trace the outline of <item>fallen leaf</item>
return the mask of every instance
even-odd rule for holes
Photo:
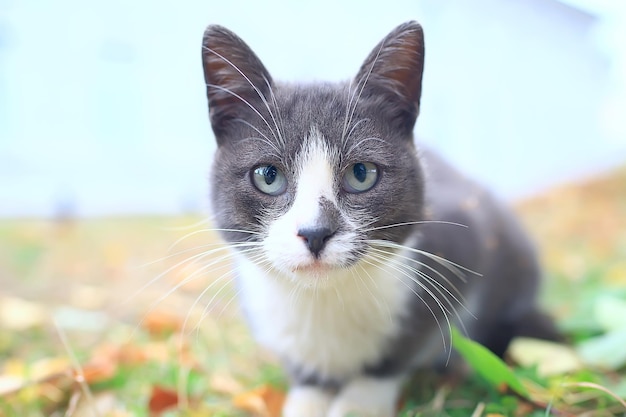
[[[0,297],[0,326],[10,330],[18,331],[27,329],[45,323],[49,316],[44,307],[36,303],[30,302],[17,297]]]
[[[70,296],[70,304],[77,308],[87,310],[100,309],[106,306],[109,294],[104,288],[94,286],[76,284],[71,287]]]
[[[235,396],[232,401],[234,406],[245,411],[249,412],[261,417],[280,417],[285,398],[285,394],[281,391],[266,385],[264,385],[255,389]]]
[[[54,315],[54,320],[57,325],[64,329],[80,330],[81,331],[100,332],[108,324],[109,320],[107,316],[103,312],[92,311],[66,306],[55,308]]]
[[[128,416],[130,415],[124,412],[119,412],[115,410],[116,406],[116,399],[113,393],[108,391],[93,394],[88,397],[81,394],[71,415],[73,417],[113,416]]]
[[[22,377],[11,375],[0,375],[0,397],[13,393],[21,389],[24,385],[26,381]]]
[[[544,377],[562,374],[582,369],[583,365],[581,360],[574,349],[568,346],[542,340],[526,338],[517,338],[513,340],[508,349],[508,353],[515,362],[525,367],[537,366],[537,371],[539,375]]]
[[[144,318],[142,325],[149,332],[153,334],[158,334],[169,333],[179,331],[182,327],[182,322],[181,317],[169,311],[161,310],[151,310]]]
[[[577,352],[586,364],[610,370],[617,370],[626,364],[626,332],[626,328],[612,331],[603,335],[586,340],[577,346]]]
[[[209,385],[212,391],[223,394],[230,395],[235,395],[242,392],[243,388],[239,382],[233,378],[230,374],[224,373],[216,373],[211,376],[210,380]]]
[[[124,345],[119,348],[118,357],[120,363],[131,365],[135,365],[145,363],[149,358],[149,352],[145,347],[129,343]]]
[[[116,361],[109,358],[102,358],[98,359],[94,359],[81,367],[80,372],[75,372],[75,377],[77,381],[83,380],[89,384],[92,384],[109,380],[115,376],[117,372],[118,365]]]
[[[154,386],[152,392],[149,402],[149,410],[152,415],[157,415],[162,413],[166,410],[175,406],[178,404],[178,395],[176,391],[158,386]]]
[[[41,359],[35,362],[30,366],[29,377],[33,382],[38,382],[62,374],[66,374],[70,371],[71,367],[69,359],[64,357],[58,357],[54,358],[47,358]]]
[[[615,296],[608,296],[608,295],[599,298],[595,303],[594,314],[595,318],[603,329],[607,331],[612,331],[622,329],[626,329],[626,300],[624,300]]]

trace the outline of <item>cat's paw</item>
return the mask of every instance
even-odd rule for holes
[[[328,413],[328,417],[394,417],[396,414],[396,406],[397,398],[401,383],[400,379],[391,379],[359,378],[352,381],[347,386],[343,388],[333,402]]]
[[[315,387],[299,387],[295,386],[289,390],[282,412],[282,417],[326,417],[332,401],[333,397],[330,393]]]

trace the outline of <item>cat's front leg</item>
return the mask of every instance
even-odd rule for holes
[[[328,417],[346,417],[350,416],[361,417],[394,417],[396,414],[396,409],[398,397],[402,384],[404,378],[398,377],[377,378],[364,376],[354,379],[345,386],[334,399],[329,411]]]
[[[289,391],[283,409],[282,417],[327,417],[328,411],[332,402],[334,395],[328,391],[315,386],[293,386]]]

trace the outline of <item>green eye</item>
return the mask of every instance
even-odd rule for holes
[[[251,172],[251,178],[254,185],[257,189],[266,194],[275,196],[284,193],[287,187],[287,181],[283,173],[273,165],[264,165],[254,168]]]
[[[345,190],[351,193],[361,193],[369,190],[375,186],[379,177],[379,172],[377,167],[373,163],[365,162],[360,162],[351,165],[345,173],[342,182]]]

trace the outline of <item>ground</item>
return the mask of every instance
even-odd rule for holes
[[[80,220],[2,220],[0,228],[0,416],[94,415],[111,416],[277,415],[287,381],[272,357],[257,348],[239,317],[234,290],[229,284],[229,263],[216,245],[217,237],[199,217],[153,217]],[[547,272],[541,301],[569,338],[569,347],[538,346],[523,340],[512,347],[509,364],[528,392],[526,400],[503,386],[495,386],[476,374],[463,381],[442,380],[434,375],[418,377],[407,388],[401,404],[402,416],[575,415],[626,415],[626,380],[626,326],[622,321],[626,314],[626,168],[590,180],[563,186],[515,205],[536,240]],[[531,352],[538,352],[539,365],[532,365]],[[561,359],[544,359],[550,353]]]

